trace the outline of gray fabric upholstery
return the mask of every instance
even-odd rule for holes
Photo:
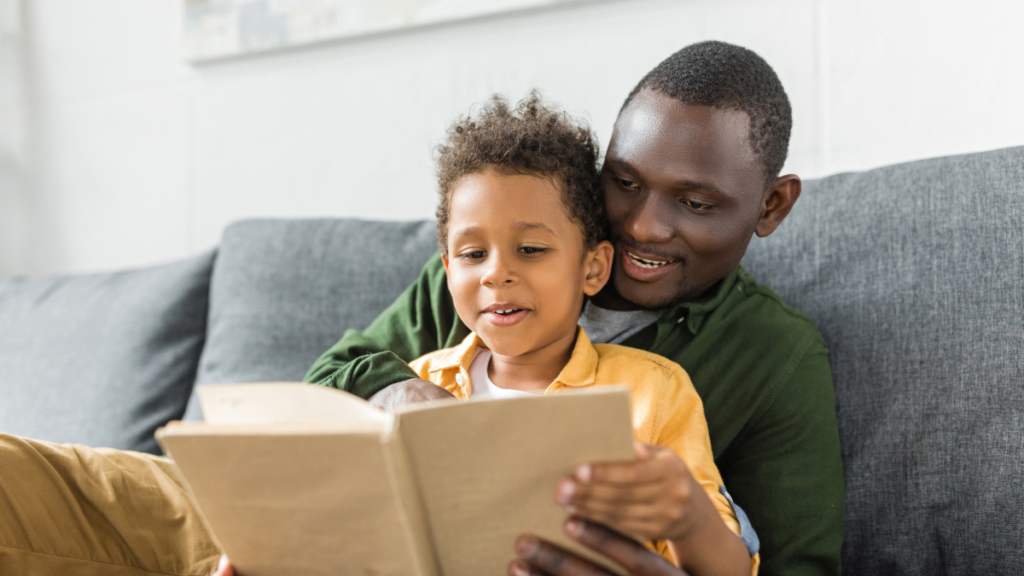
[[[224,232],[213,276],[207,344],[201,361],[197,385],[254,381],[301,380],[314,361],[348,329],[363,329],[416,278],[436,247],[433,222],[400,223],[326,219],[322,220],[254,220],[235,223]],[[191,402],[185,419],[202,418],[197,400]]]
[[[1020,574],[1024,562],[1024,147],[985,153],[922,161],[808,182],[794,211],[773,236],[752,242],[744,263],[749,271],[818,323],[828,346],[835,382],[848,497],[843,571],[848,574]]]
[[[36,278],[0,277],[0,432],[57,441],[159,453],[153,434],[157,427],[182,415],[194,380],[205,333],[210,274],[213,252],[184,261],[151,268],[106,274]]]

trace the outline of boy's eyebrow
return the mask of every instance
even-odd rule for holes
[[[555,232],[548,226],[539,222],[525,222],[521,221],[513,224],[513,228],[520,231],[531,230],[543,230],[555,236]],[[457,236],[471,236],[483,234],[483,228],[478,226],[469,226],[469,227],[458,229],[453,232]]]
[[[549,232],[547,233],[555,234],[553,230],[545,224],[538,222],[518,222],[514,224],[514,228],[518,230],[541,230]]]
[[[719,188],[709,183],[685,179],[675,181],[677,187],[693,188],[704,189],[719,194],[723,194]],[[629,171],[635,174],[639,174],[639,171],[633,166],[624,160],[613,158],[606,161],[617,165],[624,170]]]

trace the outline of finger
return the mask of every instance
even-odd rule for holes
[[[553,576],[612,576],[611,572],[560,547],[532,536],[524,535],[517,539],[515,545],[515,553],[538,574],[549,574]],[[515,565],[509,565],[511,570]]]
[[[235,572],[229,561],[228,557],[222,554],[219,560],[218,567],[212,576],[235,576]]]
[[[556,501],[561,505],[578,505],[586,501],[613,501],[623,503],[651,503],[662,497],[666,490],[664,482],[637,484],[582,483],[570,478],[566,478],[560,481],[556,493]]]
[[[508,576],[550,576],[548,573],[541,570],[530,565],[526,562],[520,559],[515,559],[510,562],[508,568]]]
[[[600,523],[610,523],[617,524],[623,521],[654,521],[667,516],[664,505],[659,502],[647,503],[625,504],[620,502],[608,501],[590,500],[576,505],[565,506],[570,515],[578,515]]]
[[[575,472],[575,478],[582,483],[601,483],[632,484],[656,482],[664,479],[668,471],[668,462],[661,459],[652,458],[645,461],[622,463],[586,463],[578,466]]]
[[[577,518],[571,518],[564,523],[564,530],[570,538],[623,566],[630,574],[648,576],[686,576],[685,572],[673,565],[660,555],[646,548],[634,540],[605,527]]]

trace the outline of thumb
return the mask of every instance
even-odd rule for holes
[[[218,566],[213,576],[236,576],[235,572],[229,561],[228,557],[222,554],[219,561]]]
[[[636,457],[638,461],[645,461],[651,458],[651,451],[650,447],[646,444],[641,442],[634,441],[634,449]]]

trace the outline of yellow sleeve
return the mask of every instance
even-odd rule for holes
[[[733,507],[720,491],[723,481],[715,463],[702,402],[685,371],[676,364],[661,366],[660,379],[653,374],[644,374],[634,382],[632,399],[637,440],[659,445],[674,450],[686,464],[690,472],[702,487],[725,523],[734,534],[740,535],[740,526]],[[655,542],[653,548],[674,563],[678,564],[666,542]],[[751,574],[756,576],[759,566],[759,554],[751,557]]]

